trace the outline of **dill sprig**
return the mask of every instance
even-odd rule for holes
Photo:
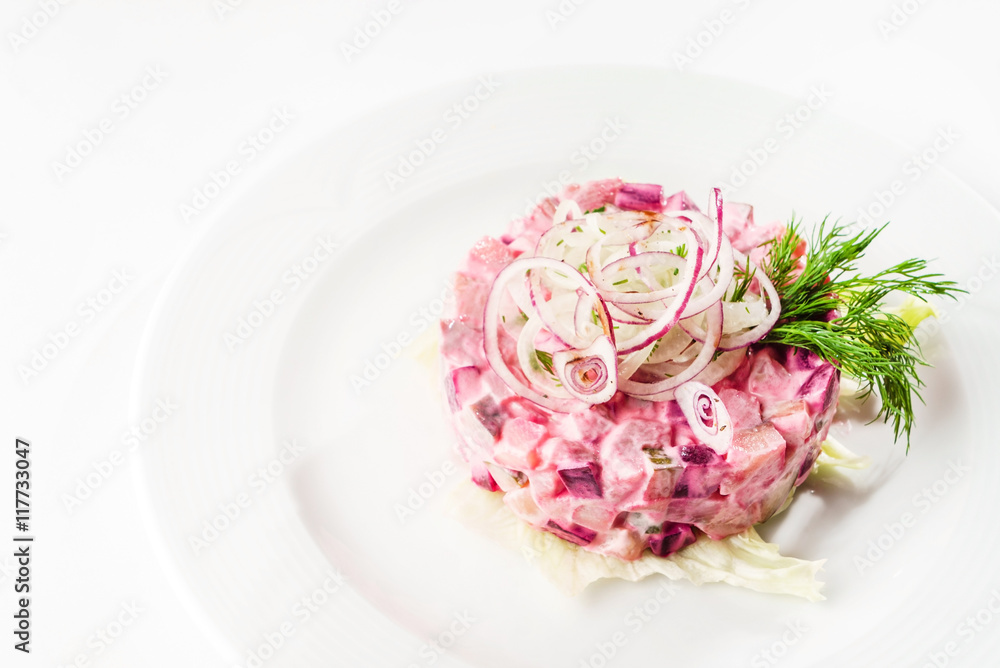
[[[748,256],[745,267],[741,267],[737,261],[734,271],[734,286],[732,294],[727,300],[733,302],[738,302],[743,300],[752,283],[756,273],[756,269],[750,269],[750,260]]]
[[[962,290],[939,274],[927,272],[926,260],[910,259],[867,277],[859,273],[855,265],[885,226],[850,236],[846,227],[835,224],[829,229],[825,218],[812,235],[802,272],[796,276],[800,262],[798,250],[803,242],[798,223],[793,219],[782,236],[770,242],[769,256],[762,266],[780,295],[781,319],[762,341],[806,348],[861,382],[863,398],[876,391],[883,402],[876,417],[892,423],[896,440],[905,433],[908,452],[914,416],[914,398],[923,402],[919,390],[923,385],[918,375],[918,368],[925,365],[913,328],[900,317],[882,309],[883,301],[892,293],[899,292],[922,298],[933,295],[955,298]]]
[[[553,363],[553,358],[552,354],[546,351],[539,350],[535,349],[535,354],[538,362],[545,371],[553,376],[555,375]]]

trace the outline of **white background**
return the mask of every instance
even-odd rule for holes
[[[336,127],[398,98],[440,84],[513,69],[577,63],[629,64],[723,75],[803,97],[816,85],[833,93],[827,108],[919,152],[929,147],[939,131],[949,129],[959,137],[938,161],[996,206],[1000,205],[1000,135],[1000,50],[996,41],[1000,4],[981,1],[801,2],[764,0],[695,3],[603,0],[482,3],[436,0],[391,5],[387,2],[223,1],[100,2],[7,0],[0,11],[0,305],[3,359],[0,375],[0,442],[5,449],[18,436],[32,441],[34,486],[33,653],[29,658],[13,651],[7,623],[0,624],[0,665],[69,666],[80,654],[94,666],[224,666],[162,574],[136,509],[127,444],[129,385],[143,326],[168,273],[214,218],[285,161]],[[227,161],[240,158],[240,144],[267,124],[277,108],[293,118],[202,212],[186,220],[180,211]],[[37,374],[25,374],[33,355],[74,322],[80,329]],[[56,167],[107,118],[112,130],[69,172]],[[100,649],[92,634],[107,626],[132,604],[139,615],[111,645]],[[5,547],[0,555],[0,612],[5,620],[13,607],[11,559]],[[65,497],[98,468],[108,473],[90,497],[69,509]],[[375,12],[387,23],[360,49],[344,53]],[[110,286],[120,291],[92,317],[85,304]],[[13,458],[4,454],[0,483],[7,489]],[[115,450],[125,453],[117,464],[107,460]],[[131,96],[134,108],[123,106],[122,95]]]

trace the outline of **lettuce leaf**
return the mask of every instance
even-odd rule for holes
[[[857,455],[830,435],[821,445],[822,449],[811,475],[824,478],[836,473],[838,469],[844,468],[858,470],[866,468],[870,463],[870,458],[862,455]]]
[[[911,330],[916,329],[919,324],[928,317],[937,317],[937,314],[932,306],[926,301],[918,297],[908,294],[898,306],[891,306],[882,308],[886,312],[899,316],[910,326]]]
[[[658,557],[647,551],[642,558],[631,562],[586,551],[547,532],[536,530],[515,516],[505,505],[500,493],[488,492],[467,481],[463,481],[452,490],[451,514],[469,527],[519,552],[565,593],[575,596],[591,583],[604,578],[614,578],[635,581],[657,574],[676,580],[688,580],[697,585],[713,582],[723,582],[761,592],[788,594],[816,601],[825,598],[819,593],[823,585],[815,577],[825,561],[808,561],[780,555],[778,546],[764,541],[754,529],[716,541],[701,535],[698,541],[670,557]]]

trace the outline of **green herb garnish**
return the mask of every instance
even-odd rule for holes
[[[885,226],[849,237],[846,227],[835,224],[829,229],[825,218],[812,236],[804,270],[796,277],[799,260],[795,253],[802,241],[798,223],[793,219],[782,236],[770,242],[769,257],[762,266],[780,295],[781,319],[763,340],[808,349],[861,383],[863,399],[876,390],[883,403],[876,417],[892,423],[896,440],[905,433],[908,452],[914,416],[913,398],[923,401],[919,391],[923,384],[917,374],[917,366],[926,366],[913,328],[900,317],[882,310],[882,300],[896,291],[920,298],[930,294],[955,298],[962,290],[952,281],[942,280],[942,274],[926,273],[927,264],[924,260],[910,259],[869,276],[861,275],[856,268],[856,263]]]
[[[605,212],[606,208],[606,205],[602,205],[601,207],[593,209],[588,210],[584,212],[585,214],[594,213],[601,213]]]
[[[542,368],[548,373],[554,375],[553,358],[551,353],[540,350],[535,350],[535,355]]]
[[[732,295],[728,301],[735,302],[739,302],[743,300],[754,278],[756,269],[750,270],[750,260],[748,256],[745,267],[740,267],[737,262],[734,273],[735,286]],[[750,313],[748,307],[746,312]]]

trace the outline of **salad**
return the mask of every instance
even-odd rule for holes
[[[443,377],[459,451],[470,466],[473,481],[533,533],[544,532],[547,549],[557,546],[590,571],[571,590],[599,577],[631,574],[632,579],[678,567],[692,554],[724,550],[757,553],[743,559],[783,571],[799,569],[812,582],[818,564],[804,565],[783,558],[752,529],[779,511],[822,461],[857,466],[858,459],[828,439],[845,375],[862,395],[879,394],[882,415],[908,443],[921,365],[913,329],[931,310],[921,299],[928,295],[953,295],[958,289],[914,259],[868,277],[858,274],[854,264],[882,229],[848,235],[843,227],[823,223],[808,243],[796,223],[756,224],[749,204],[725,202],[715,189],[704,212],[682,191],[667,197],[661,186],[610,179],[568,186],[559,197],[547,199],[499,238],[486,237],[474,245],[455,279],[455,306],[441,322]],[[730,564],[707,578],[748,585]],[[884,307],[885,298],[900,291],[910,299],[903,310]]]

